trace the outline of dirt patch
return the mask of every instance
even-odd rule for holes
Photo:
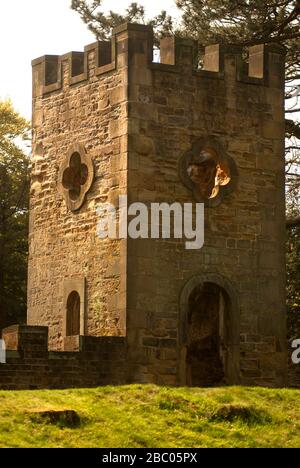
[[[272,419],[270,415],[264,411],[263,411],[252,406],[240,405],[234,405],[233,404],[221,406],[213,415],[211,420],[218,421],[232,422],[238,420],[247,424],[264,424],[270,422]]]
[[[42,420],[49,424],[65,426],[66,427],[75,427],[79,426],[81,421],[79,416],[77,412],[73,410],[49,410],[45,411],[37,411],[30,413],[31,419]]]

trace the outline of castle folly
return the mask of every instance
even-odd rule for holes
[[[159,384],[204,386],[223,384],[281,386],[285,384],[286,362],[285,288],[284,101],[284,49],[275,45],[259,45],[249,48],[249,64],[243,62],[241,48],[216,45],[206,48],[200,70],[197,44],[192,39],[164,38],[160,46],[160,63],[153,63],[153,30],[148,26],[124,24],[113,31],[112,42],[98,42],[86,47],[84,53],[74,52],[61,56],[45,56],[33,61],[33,167],[30,207],[30,239],[28,298],[28,326],[9,327],[1,333],[6,342],[8,363],[0,367],[0,388],[24,388],[90,386],[108,383],[151,382]],[[97,235],[97,206],[104,202],[117,206],[120,195],[127,195],[129,203],[205,203],[205,244],[200,250],[185,250],[185,239],[100,239]]]

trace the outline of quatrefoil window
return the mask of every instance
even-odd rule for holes
[[[86,165],[82,163],[80,155],[78,152],[72,154],[70,161],[70,167],[66,168],[63,174],[63,180],[62,182],[65,189],[69,190],[69,196],[71,200],[77,200],[80,196],[81,187],[86,183],[88,176],[88,170]]]
[[[84,202],[87,193],[91,187],[94,176],[94,170],[92,161],[85,149],[82,145],[77,144],[72,146],[69,151],[66,158],[60,167],[59,176],[59,187],[62,194],[69,209],[73,211],[80,209]]]
[[[237,177],[237,173],[236,166],[232,158],[226,154],[219,142],[214,137],[198,139],[193,145],[191,150],[184,154],[180,161],[179,171],[181,179],[185,186],[192,191],[194,198],[198,201],[203,202],[208,206],[216,206],[221,203],[225,195],[231,192],[236,185]]]

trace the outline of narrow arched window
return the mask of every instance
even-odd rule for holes
[[[77,291],[74,291],[70,293],[70,294],[67,301],[67,331],[66,335],[69,336],[80,335],[80,297]]]

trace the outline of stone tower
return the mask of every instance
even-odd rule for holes
[[[173,38],[161,40],[160,63],[153,63],[153,33],[150,27],[125,23],[113,31],[111,42],[100,42],[87,46],[84,52],[72,52],[62,56],[45,56],[33,61],[33,171],[31,188],[28,305],[28,325],[49,326],[49,347],[54,350],[69,350],[75,335],[126,337],[127,381],[188,385],[247,384],[276,386],[284,384],[286,363],[284,225],[285,221],[284,168],[284,51],[277,45],[259,45],[249,49],[249,64],[243,62],[240,48],[215,45],[206,48],[200,70],[197,46],[192,40]],[[129,203],[205,203],[205,241],[202,249],[186,250],[185,239],[102,239],[97,236],[97,207],[105,202],[118,206],[119,195],[127,195]]]

